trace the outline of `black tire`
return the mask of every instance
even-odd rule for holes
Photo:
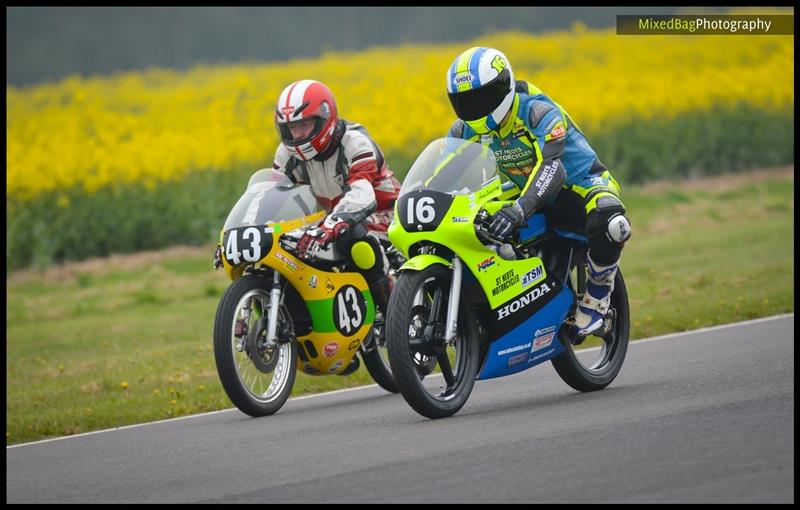
[[[385,344],[385,340],[383,340],[384,346],[376,346],[369,350],[361,350],[361,356],[364,361],[365,366],[369,374],[378,385],[385,390],[391,393],[398,393],[399,390],[392,374],[388,359],[388,354],[385,360],[380,350],[386,351]]]
[[[262,314],[268,309],[264,303],[268,304],[270,299],[271,278],[251,274],[246,275],[232,283],[225,292],[217,308],[214,326],[214,349],[217,371],[224,389],[233,404],[243,412],[254,417],[259,417],[273,414],[281,408],[290,395],[296,375],[297,357],[297,349],[295,341],[280,344],[274,349],[262,353],[273,356],[268,360],[261,359],[264,363],[272,366],[272,372],[260,371],[249,355],[249,348],[239,352],[234,345],[242,340],[235,340],[234,325],[239,306],[245,297],[249,295],[261,300]],[[275,380],[274,378],[263,395],[249,389],[242,380],[240,372],[247,372],[255,383],[270,373],[279,378],[273,395],[269,390]],[[282,305],[279,311],[279,320],[291,320],[287,310]],[[253,328],[252,322],[248,327]]]
[[[445,321],[452,271],[437,263],[420,271],[404,271],[399,277],[389,302],[386,326],[386,337],[392,374],[403,397],[414,410],[426,418],[437,419],[453,415],[465,404],[472,390],[479,368],[479,341],[476,322],[468,300],[463,292],[460,301],[456,341],[457,349],[453,346],[446,346],[446,350],[456,352],[455,364],[452,368],[455,381],[438,394],[432,394],[423,383],[427,376],[429,385],[433,377],[429,375],[434,366],[425,367],[414,360],[415,354],[419,360],[420,353],[411,348],[409,333],[415,320],[425,314],[419,308],[414,306],[414,296],[426,285],[441,287],[443,303],[439,320]],[[426,360],[437,359],[430,355]]]
[[[577,358],[567,331],[568,325],[563,325],[559,333],[559,338],[565,347],[565,352],[551,360],[554,368],[563,381],[576,390],[583,392],[588,392],[602,389],[609,385],[616,377],[621,369],[626,355],[629,339],[629,305],[627,291],[621,270],[618,270],[615,278],[614,289],[611,296],[610,309],[614,310],[616,315],[612,328],[603,338],[604,342],[597,360],[587,367]],[[570,281],[572,288],[576,288],[575,284]],[[583,265],[579,265],[579,269],[583,269]]]

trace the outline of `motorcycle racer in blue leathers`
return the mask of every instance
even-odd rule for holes
[[[456,57],[447,72],[448,97],[458,119],[451,126],[449,136],[482,143],[494,151],[500,172],[516,185],[518,192],[514,205],[504,207],[491,218],[490,232],[502,238],[511,237],[538,210],[545,212],[548,222],[554,226],[570,226],[583,229],[588,239],[587,290],[577,308],[575,325],[579,335],[589,335],[599,330],[610,305],[610,297],[623,246],[631,234],[630,224],[620,197],[620,186],[600,160],[582,132],[563,108],[535,86],[527,82],[515,80],[510,62],[502,52],[489,47],[472,47]]]

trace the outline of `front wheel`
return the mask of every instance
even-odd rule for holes
[[[223,296],[217,309],[214,326],[214,349],[216,365],[222,385],[231,401],[243,412],[254,417],[270,415],[278,411],[289,397],[296,376],[297,350],[294,340],[283,338],[273,345],[267,345],[266,339],[267,319],[272,304],[269,289],[272,285],[271,278],[251,274],[244,276],[230,285]],[[282,304],[278,313],[278,331],[293,331],[290,315]]]
[[[616,275],[608,314],[611,321],[608,331],[603,334],[599,350],[594,357],[588,352],[578,355],[579,351],[574,350],[575,337],[571,333],[568,324],[563,325],[558,336],[566,348],[564,353],[552,359],[552,363],[559,376],[571,387],[583,393],[602,389],[609,385],[618,375],[626,355],[629,338],[629,305],[626,287],[621,271],[619,269]],[[569,282],[573,289],[579,288],[574,283],[584,265],[578,264],[579,271],[574,271]]]
[[[460,299],[457,329],[455,337],[451,343],[445,342],[445,325],[452,272],[439,264],[428,267],[421,271],[407,271],[401,274],[389,301],[386,325],[386,337],[392,374],[403,397],[416,412],[431,419],[447,417],[456,413],[466,402],[472,390],[479,368],[479,341],[476,321],[466,299]]]

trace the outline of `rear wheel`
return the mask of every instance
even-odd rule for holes
[[[463,295],[460,300],[457,331],[453,341],[445,342],[445,325],[452,272],[439,264],[428,267],[421,271],[408,271],[401,273],[389,303],[389,311],[386,326],[386,336],[392,373],[399,389],[404,398],[413,409],[423,416],[434,419],[453,415],[465,404],[472,390],[479,368],[479,341],[476,322],[471,309]]]
[[[385,335],[385,324],[382,318],[374,324],[367,342],[363,343],[361,349],[361,355],[367,370],[370,375],[381,388],[391,393],[398,393],[399,390],[392,374],[386,342]]]
[[[578,391],[587,392],[603,389],[615,379],[621,368],[626,355],[629,338],[629,306],[627,292],[621,270],[618,270],[616,276],[606,323],[600,338],[599,351],[589,350],[583,352],[575,347],[585,340],[576,336],[573,325],[567,323],[563,324],[559,332],[559,338],[565,347],[565,352],[552,360],[552,364],[559,375],[567,384]],[[582,281],[578,286],[579,278],[585,278],[585,268],[583,264],[578,264],[577,269],[573,270],[568,281],[572,289],[586,289]],[[580,301],[581,295],[579,291],[576,302]]]

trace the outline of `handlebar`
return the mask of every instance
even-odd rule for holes
[[[336,243],[331,242],[322,250],[317,251],[306,258],[301,258],[304,262],[309,263],[323,262],[326,263],[336,263],[345,259],[347,257],[337,249]],[[292,230],[284,232],[280,239],[281,247],[293,255],[299,258],[297,251],[297,246],[300,240],[307,231],[317,228],[316,226],[309,225],[305,225]]]

